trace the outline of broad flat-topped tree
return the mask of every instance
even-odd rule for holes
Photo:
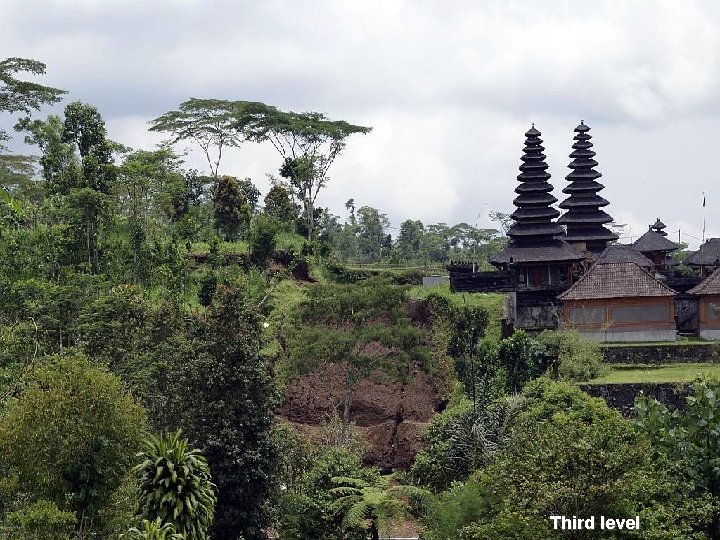
[[[284,160],[280,174],[288,180],[302,201],[307,227],[307,239],[312,240],[314,229],[314,206],[318,193],[329,181],[327,174],[330,166],[345,147],[347,137],[356,133],[368,133],[373,128],[354,125],[344,121],[334,121],[317,112],[305,112],[301,113],[281,111],[275,108],[268,108],[266,114],[262,115],[259,122],[248,122],[247,126],[252,138],[257,141],[270,141]]]
[[[302,202],[308,228],[308,240],[312,239],[314,228],[314,204],[319,192],[328,182],[327,172],[330,166],[344,148],[346,138],[355,133],[368,133],[372,128],[331,120],[321,113],[283,111],[275,107],[258,102],[192,98],[179,105],[177,110],[170,111],[151,121],[150,131],[171,133],[171,143],[187,140],[194,141],[204,153],[213,176],[217,179],[224,148],[240,146],[245,141],[262,142],[269,141],[284,160],[280,172],[289,182]]]
[[[193,141],[203,152],[210,168],[211,175],[217,179],[224,148],[239,147],[248,138],[245,129],[245,123],[263,113],[268,107],[262,103],[213,99],[192,98],[180,104],[177,110],[170,111],[150,121],[150,131],[170,133],[172,136],[170,140],[172,144],[182,141]]]
[[[34,82],[19,80],[13,76],[18,73],[29,73],[35,75],[41,75],[45,73],[46,67],[44,63],[30,59],[13,57],[0,61],[0,112],[14,113],[19,112],[30,114],[32,110],[39,110],[42,105],[60,102],[62,96],[66,91],[46,86]],[[0,129],[0,141],[8,139],[7,133]]]

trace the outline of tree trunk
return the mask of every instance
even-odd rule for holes
[[[311,242],[313,233],[314,225],[314,215],[313,202],[310,193],[308,193],[307,200],[306,210],[307,214],[308,242]]]
[[[371,522],[370,528],[371,540],[379,540],[379,529],[378,525],[377,520],[373,518]]]
[[[347,443],[348,433],[347,433],[350,420],[350,413],[352,401],[352,379],[349,365],[345,372],[345,386],[343,400],[343,410],[341,438],[342,438],[342,444]]]

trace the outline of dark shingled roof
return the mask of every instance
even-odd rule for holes
[[[548,181],[550,177],[542,144],[541,133],[534,126],[526,132],[526,139],[520,166],[521,173],[516,177],[520,183],[515,190],[518,195],[513,202],[516,209],[510,216],[514,222],[508,232],[508,237],[531,245],[550,240],[554,237],[563,234],[564,229],[553,220],[559,216],[560,212],[551,206],[557,199],[551,194],[552,186]]]
[[[521,263],[530,263],[539,262],[543,263],[554,262],[567,262],[578,261],[584,259],[584,255],[572,246],[561,240],[550,240],[529,246],[525,245],[519,246],[515,243],[508,244],[500,253],[491,258],[490,262],[495,265],[504,264],[509,264],[512,257],[512,264]]]
[[[592,149],[593,145],[589,132],[590,128],[582,121],[575,129],[573,150],[570,155],[573,161],[568,165],[571,170],[570,174],[565,177],[571,183],[562,191],[569,195],[559,206],[567,211],[559,218],[557,222],[566,226],[566,233],[562,238],[568,241],[579,242],[590,242],[594,245],[587,247],[592,251],[599,251],[606,246],[608,241],[617,240],[619,236],[602,225],[613,221],[612,217],[601,209],[610,203],[597,193],[605,187],[596,180],[603,175],[594,169],[598,164],[594,158],[596,154]]]
[[[699,250],[688,257],[684,262],[689,265],[703,266],[714,265],[716,261],[720,260],[720,238],[709,238],[705,243],[700,246]]]
[[[688,291],[688,293],[700,295],[720,295],[720,268],[718,268],[704,280],[699,284]]]
[[[659,252],[668,252],[676,250],[677,246],[671,241],[664,236],[653,230],[649,230],[645,233],[633,243],[633,247],[642,253]]]
[[[597,260],[597,264],[622,263],[632,262],[643,268],[650,268],[654,267],[654,263],[647,257],[631,246],[625,245],[609,245],[602,253]]]
[[[596,264],[571,287],[557,297],[562,300],[583,300],[646,297],[673,297],[675,292],[639,266],[633,262]]]

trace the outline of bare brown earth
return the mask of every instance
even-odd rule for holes
[[[443,409],[446,404],[447,391],[445,378],[438,375],[431,376],[416,368],[411,372],[407,382],[395,381],[382,371],[377,370],[368,378],[360,382],[355,392],[351,408],[351,421],[363,436],[367,444],[365,462],[386,469],[407,469],[418,451],[423,447],[422,433],[433,414]],[[329,365],[320,372],[314,372],[297,378],[286,387],[284,402],[278,410],[278,415],[288,421],[305,434],[311,436],[320,429],[340,406],[343,396],[343,367],[338,365]]]

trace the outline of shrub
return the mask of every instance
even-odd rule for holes
[[[597,377],[607,370],[607,366],[603,362],[602,353],[598,344],[583,339],[577,332],[567,331],[544,331],[538,337],[538,341],[545,347],[547,356],[557,369],[557,374],[561,380],[572,382],[580,382],[589,380]]]
[[[54,502],[41,499],[26,505],[15,511],[8,514],[6,518],[7,530],[11,539],[27,539],[31,538],[35,540],[66,540],[70,538],[76,521],[74,513],[59,510]]]

